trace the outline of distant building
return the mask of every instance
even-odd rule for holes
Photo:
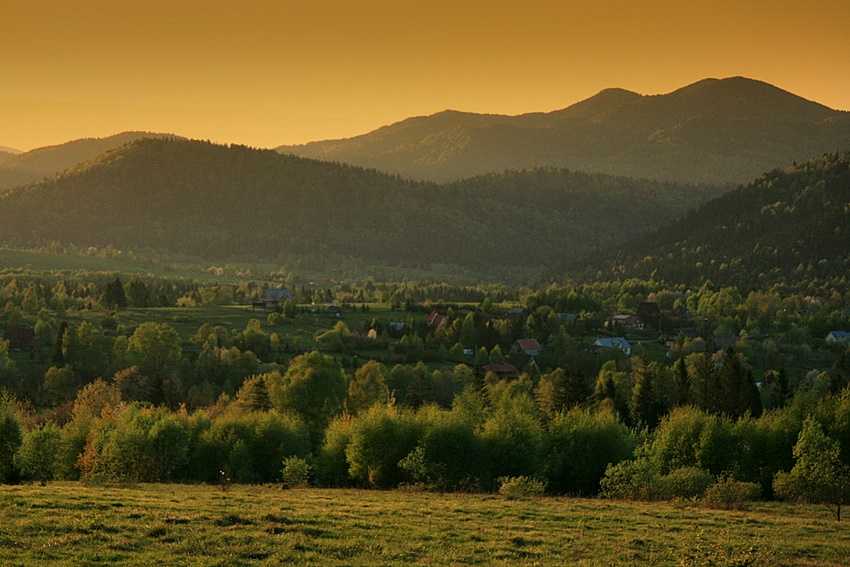
[[[520,306],[514,306],[509,309],[507,313],[507,317],[511,319],[520,319],[524,320],[528,318],[528,311]]]
[[[342,310],[341,306],[333,305],[328,305],[325,312],[329,317],[338,319],[341,318]]]
[[[520,373],[517,367],[509,363],[501,363],[497,364],[488,364],[481,367],[481,370],[485,373],[493,373],[501,379],[515,379],[519,377]]]
[[[685,341],[691,341],[699,336],[696,328],[690,327],[680,327],[667,334],[665,340],[665,347],[670,348],[675,347],[681,338]]]
[[[532,337],[528,339],[520,339],[515,342],[511,350],[512,352],[525,354],[532,357],[538,355],[542,349],[542,347],[538,341]]]
[[[274,303],[282,303],[288,300],[293,300],[291,293],[288,289],[265,289],[263,295],[263,301]]]
[[[441,315],[436,311],[432,311],[426,318],[426,326],[431,327],[438,327],[442,325],[446,322],[445,316]]]
[[[32,328],[13,327],[4,330],[3,337],[9,344],[9,349],[17,351],[34,349],[39,346],[37,338]]]
[[[850,344],[850,332],[842,331],[832,331],[827,334],[826,338],[826,342],[832,344]]]
[[[645,328],[645,323],[640,317],[633,315],[618,314],[610,317],[608,321],[611,326],[621,326],[627,329],[633,329],[641,331]]]
[[[593,344],[594,352],[598,354],[604,349],[611,348],[615,348],[621,350],[627,355],[631,355],[632,348],[629,342],[623,337],[615,337],[613,338],[601,338],[596,340]]]

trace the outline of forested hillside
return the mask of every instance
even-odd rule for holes
[[[55,179],[12,191],[0,199],[0,236],[3,244],[18,247],[45,245],[55,241],[74,245],[156,250],[215,260],[275,260],[324,264],[346,261],[409,266],[454,265],[471,272],[504,275],[514,268],[541,269],[558,265],[601,247],[616,245],[659,227],[725,189],[720,187],[679,185],[549,169],[489,175],[445,185],[407,181],[386,174],[241,147],[167,139],[143,139],[104,154]]]
[[[39,181],[46,177],[50,177],[80,163],[95,157],[101,153],[142,137],[162,137],[168,135],[139,132],[126,132],[105,138],[85,138],[58,145],[39,148],[26,152],[11,151],[3,154],[4,148],[0,147],[0,193],[20,185]]]
[[[620,89],[608,89],[587,100],[558,111],[514,116],[485,115],[448,111],[429,116],[412,118],[351,139],[316,142],[300,146],[281,146],[277,151],[318,159],[355,164],[418,179],[445,181],[491,172],[538,167],[561,167],[584,171],[681,182],[746,183],[768,170],[850,146],[850,113],[836,111],[759,81],[737,77],[721,80],[707,79],[665,95],[644,96]]]
[[[760,288],[778,284],[795,289],[841,282],[844,289],[850,265],[850,153],[834,153],[782,170],[774,170],[751,183],[726,194],[687,214],[673,225],[638,241],[621,253],[613,272],[621,276],[647,277],[697,285],[709,280],[716,285],[737,286],[741,289]]]

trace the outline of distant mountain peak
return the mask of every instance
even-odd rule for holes
[[[637,93],[620,88],[606,88],[595,95],[589,98],[574,104],[564,109],[550,113],[554,116],[560,116],[564,117],[569,116],[592,115],[606,112],[612,109],[641,100],[644,96]]]
[[[711,78],[702,80],[672,92],[665,96],[674,101],[688,100],[714,110],[721,110],[727,113],[734,113],[751,118],[784,114],[789,118],[819,119],[833,112],[828,107],[806,99],[763,81],[739,76],[720,79]]]

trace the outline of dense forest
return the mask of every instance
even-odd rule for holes
[[[612,271],[618,277],[653,278],[699,286],[708,281],[720,286],[734,286],[742,290],[776,288],[787,291],[805,292],[824,297],[848,294],[847,275],[850,268],[850,153],[833,153],[783,170],[777,169],[686,214],[683,218],[653,234],[637,240],[621,252]]]
[[[709,186],[688,186],[545,169],[489,175],[445,185],[413,182],[373,171],[309,160],[236,146],[226,147],[195,141],[144,139],[106,153],[51,180],[13,190],[0,198],[0,237],[8,245],[20,247],[44,246],[52,243],[156,251],[200,257],[206,260],[304,262],[322,267],[357,258],[368,263],[428,268],[432,265],[454,265],[458,271],[505,277],[514,269],[540,271],[606,246],[613,246],[655,229],[728,188]]]

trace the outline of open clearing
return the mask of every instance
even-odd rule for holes
[[[124,488],[91,487],[78,483],[58,483],[47,486],[0,486],[0,565],[275,565],[284,564],[351,565],[594,565],[841,566],[850,558],[850,524],[835,522],[825,508],[771,503],[757,504],[745,512],[716,511],[686,504],[621,502],[589,499],[547,498],[511,500],[495,495],[480,495],[321,489],[281,490],[280,486],[231,486],[228,490],[208,485],[140,485]]]

